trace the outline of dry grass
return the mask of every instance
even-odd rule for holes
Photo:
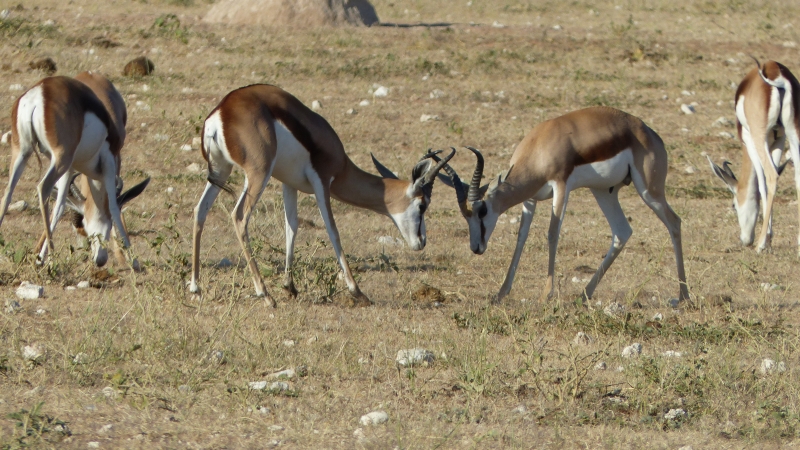
[[[45,285],[46,297],[23,302],[21,312],[0,312],[0,446],[83,447],[95,440],[103,448],[500,448],[779,447],[800,434],[798,322],[795,196],[791,174],[780,179],[773,253],[761,255],[738,246],[738,229],[728,194],[708,171],[701,152],[739,164],[739,145],[711,125],[720,115],[732,119],[733,87],[753,64],[747,54],[779,60],[799,72],[797,48],[783,42],[799,42],[797,10],[766,2],[725,1],[555,2],[472,0],[471,4],[439,1],[373,2],[383,22],[454,22],[448,27],[325,29],[287,33],[280,30],[206,25],[199,19],[211,6],[202,0],[155,0],[148,3],[40,0],[0,21],[0,111],[9,111],[16,94],[8,85],[31,85],[44,74],[28,70],[30,62],[51,56],[65,76],[89,69],[107,72],[128,102],[130,120],[123,169],[126,180],[154,177],[146,195],[132,203],[126,213],[135,253],[147,270],[139,275],[118,267],[97,276],[66,222],[56,231],[56,251],[46,268],[35,267],[32,249],[41,230],[36,209],[8,216],[3,224],[0,273],[5,299],[23,279]],[[204,176],[185,170],[202,156],[178,149],[196,136],[205,116],[229,90],[258,81],[278,84],[308,104],[317,99],[356,163],[369,169],[369,151],[405,175],[425,148],[469,144],[485,150],[489,175],[505,168],[512,149],[535,123],[587,105],[610,104],[640,116],[664,138],[670,153],[669,200],[682,220],[688,279],[696,308],[672,310],[665,302],[677,294],[674,261],[666,229],[629,188],[621,199],[635,233],[588,305],[577,303],[585,266],[596,267],[611,241],[608,227],[588,191],[572,194],[559,249],[557,298],[543,305],[532,301],[543,290],[546,267],[546,203],[539,208],[511,297],[501,307],[488,307],[488,298],[499,289],[516,239],[515,209],[501,221],[484,256],[472,256],[452,191],[438,184],[427,218],[428,246],[422,253],[377,243],[378,236],[400,236],[389,220],[339,203],[333,205],[345,247],[363,290],[377,305],[356,311],[331,304],[343,287],[312,197],[301,197],[297,276],[300,299],[288,301],[280,290],[284,240],[280,186],[271,182],[249,226],[258,259],[279,305],[275,311],[251,296],[253,289],[227,215],[234,199],[222,196],[208,219],[204,236],[202,284],[206,295],[198,301],[187,294],[192,210],[203,188]],[[278,370],[304,365],[308,371],[281,394],[249,391],[246,384]],[[425,347],[438,356],[431,366],[398,370],[393,360],[398,349]],[[143,54],[155,61],[155,74],[139,80],[120,76],[125,62]],[[14,196],[36,205],[35,185],[43,171],[32,161]],[[390,413],[387,425],[361,428],[358,417],[377,408]],[[36,343],[46,348],[46,358],[34,365],[22,360],[21,347]],[[763,357],[785,362],[786,371],[763,377],[758,370]],[[620,350],[635,341],[645,348],[639,359],[622,360]],[[614,300],[626,306],[627,314],[612,320],[601,311]],[[387,99],[373,99],[367,92],[375,82],[392,88]],[[678,98],[699,103],[697,115],[685,116],[679,111]],[[473,159],[462,151],[453,166],[468,173]],[[678,407],[689,412],[682,420],[664,420],[664,413]],[[578,330],[592,337],[588,345],[571,344]],[[97,288],[65,290],[83,279]],[[438,114],[440,121],[420,123],[420,114]],[[661,356],[667,349],[683,353],[678,359]],[[0,161],[7,180],[8,147]],[[1,115],[0,129],[9,130],[9,115]],[[235,262],[232,267],[216,267],[223,257]],[[444,90],[446,97],[430,99],[433,89]],[[598,360],[608,363],[606,372],[593,369]],[[781,289],[763,291],[761,283],[777,284]]]

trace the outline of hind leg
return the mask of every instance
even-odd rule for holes
[[[213,175],[209,175],[209,178],[214,179],[215,183],[208,182],[204,191],[197,205],[194,210],[194,220],[192,250],[192,276],[189,289],[192,293],[199,293],[200,290],[198,286],[200,263],[200,243],[205,221],[208,213],[217,197],[220,191],[219,185],[224,184],[229,177],[232,170],[232,165],[228,164],[219,168],[219,172]]]
[[[785,128],[786,137],[788,141],[790,154],[794,168],[795,176],[795,184],[798,197],[798,219],[800,223],[800,130],[794,126],[790,126]],[[799,253],[800,251],[800,235],[799,233],[797,242],[799,247]]]
[[[57,182],[58,194],[55,202],[53,215],[50,226],[50,233],[52,234],[63,212],[71,174],[69,169]],[[40,241],[38,261],[43,262],[46,258],[49,246],[47,239],[47,234],[45,233]]]
[[[1,225],[7,211],[11,198],[13,192],[23,172],[27,162],[34,149],[32,144],[20,142],[20,146],[12,148],[12,153],[9,177],[9,181],[0,205],[0,223]]]
[[[618,196],[619,188],[623,185],[619,185],[612,188],[613,192],[610,193],[604,189],[592,189],[592,192],[598,204],[607,220],[612,232],[612,242],[607,254],[601,263],[596,272],[584,290],[584,299],[588,299],[592,297],[594,291],[605,274],[624,247],[627,241],[632,234],[632,230],[619,203]]]
[[[285,184],[283,186],[283,197],[285,213],[286,254],[284,288],[291,297],[296,297],[298,292],[293,281],[292,268],[294,257],[294,247],[298,226],[297,197],[297,190]]]
[[[68,173],[71,166],[71,157],[66,157],[73,152],[60,151],[56,150],[51,153],[51,164],[42,180],[37,187],[39,198],[40,209],[45,228],[46,238],[40,254],[39,264],[43,263],[49,249],[54,249],[54,245],[52,239],[52,233],[55,227],[55,220],[51,229],[49,213],[48,203],[52,190],[56,183],[63,178],[67,181],[61,183],[66,190],[69,180]],[[56,212],[58,212],[58,205],[56,205]],[[62,202],[65,197],[62,197]]]

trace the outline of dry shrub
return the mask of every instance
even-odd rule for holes
[[[142,56],[129,61],[125,66],[123,70],[123,75],[131,77],[141,77],[150,75],[154,70],[155,67],[153,62],[146,57]]]
[[[431,304],[437,302],[444,303],[446,299],[441,290],[423,283],[411,295],[411,300],[417,303]]]
[[[204,18],[204,22],[217,23],[240,24],[283,27],[287,26],[305,28],[324,26],[352,25],[359,26],[363,25],[370,26],[379,22],[375,9],[368,0],[223,0],[213,6]]]
[[[31,70],[39,70],[49,75],[56,73],[57,67],[55,62],[52,58],[48,57],[39,60],[30,62],[29,66]]]

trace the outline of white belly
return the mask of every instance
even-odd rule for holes
[[[302,192],[310,194],[313,193],[313,189],[306,175],[307,171],[312,168],[310,158],[310,153],[292,134],[281,122],[275,121],[275,130],[277,142],[277,153],[272,175],[276,179],[289,186]]]
[[[107,129],[104,123],[93,113],[87,112],[85,115],[83,128],[80,141],[75,152],[73,162],[73,168],[80,172],[84,173],[93,177],[98,176],[97,169],[101,151],[108,149],[107,134]]]
[[[630,168],[633,164],[633,155],[631,149],[626,149],[610,159],[589,164],[582,165],[575,167],[567,182],[567,188],[571,190],[579,188],[602,189],[608,189],[621,183],[629,174]]]

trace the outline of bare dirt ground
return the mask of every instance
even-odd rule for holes
[[[3,447],[164,448],[670,448],[774,448],[793,445],[800,430],[800,372],[795,195],[792,170],[780,179],[771,254],[740,247],[730,194],[710,172],[702,152],[740,167],[740,149],[733,126],[713,126],[720,116],[732,120],[735,86],[754,64],[748,55],[781,61],[798,74],[798,10],[776,2],[720,1],[537,2],[533,1],[374,1],[381,21],[394,23],[449,22],[450,26],[432,27],[289,30],[208,25],[199,20],[211,5],[199,0],[143,1],[43,1],[0,4],[11,12],[0,24],[0,130],[8,131],[13,99],[44,75],[27,64],[51,56],[64,76],[91,69],[107,73],[128,102],[129,122],[122,172],[129,185],[150,174],[150,188],[125,211],[133,249],[146,271],[137,274],[118,266],[97,273],[65,220],[55,233],[56,250],[46,267],[37,267],[32,249],[42,229],[37,208],[8,215],[3,224],[0,269],[3,299],[14,300],[14,288],[25,280],[44,285],[45,298],[20,301],[22,310],[0,312],[0,443]],[[515,245],[519,207],[503,216],[484,256],[473,256],[452,190],[437,184],[427,217],[428,245],[422,252],[377,242],[381,236],[400,237],[390,220],[337,202],[333,204],[344,247],[361,287],[376,305],[356,310],[337,305],[344,288],[313,197],[301,196],[296,278],[301,295],[292,301],[280,290],[284,243],[280,184],[270,183],[249,225],[255,251],[278,308],[256,298],[228,216],[235,199],[223,194],[210,214],[203,239],[202,299],[192,298],[187,291],[193,210],[206,178],[188,167],[203,160],[198,150],[180,150],[197,135],[207,113],[233,88],[261,82],[279,85],[308,104],[317,99],[356,163],[371,172],[370,151],[405,177],[426,148],[471,145],[484,150],[489,177],[505,169],[513,148],[536,123],[591,104],[615,106],[643,118],[666,142],[670,157],[669,202],[682,218],[685,259],[693,306],[669,307],[678,292],[672,248],[665,228],[629,187],[620,194],[635,233],[588,305],[575,300],[610,244],[610,230],[589,192],[573,192],[558,249],[556,299],[539,303],[546,271],[549,201],[539,206],[511,296],[500,306],[489,306],[489,298],[498,291]],[[286,367],[298,370],[284,392],[250,391],[248,384]],[[437,357],[431,365],[397,369],[397,350],[427,348]],[[14,196],[36,206],[35,186],[44,170],[33,159]],[[142,54],[155,61],[155,74],[141,80],[121,76],[125,62]],[[388,412],[387,424],[363,427],[358,418],[374,409]],[[462,150],[452,165],[467,177],[475,160]],[[24,360],[21,348],[38,345],[45,353],[37,362]],[[641,342],[641,357],[621,358],[623,347]],[[7,179],[10,147],[1,147],[2,185]],[[602,310],[615,301],[626,307],[613,319]],[[390,88],[385,99],[370,95],[375,83]],[[761,373],[764,358],[776,361],[773,372]],[[684,116],[679,105],[694,103],[697,113]],[[91,289],[67,290],[81,281],[91,281]],[[231,181],[240,190],[244,179],[237,173]],[[585,342],[572,342],[579,331],[589,336]],[[421,123],[422,114],[439,116]]]

